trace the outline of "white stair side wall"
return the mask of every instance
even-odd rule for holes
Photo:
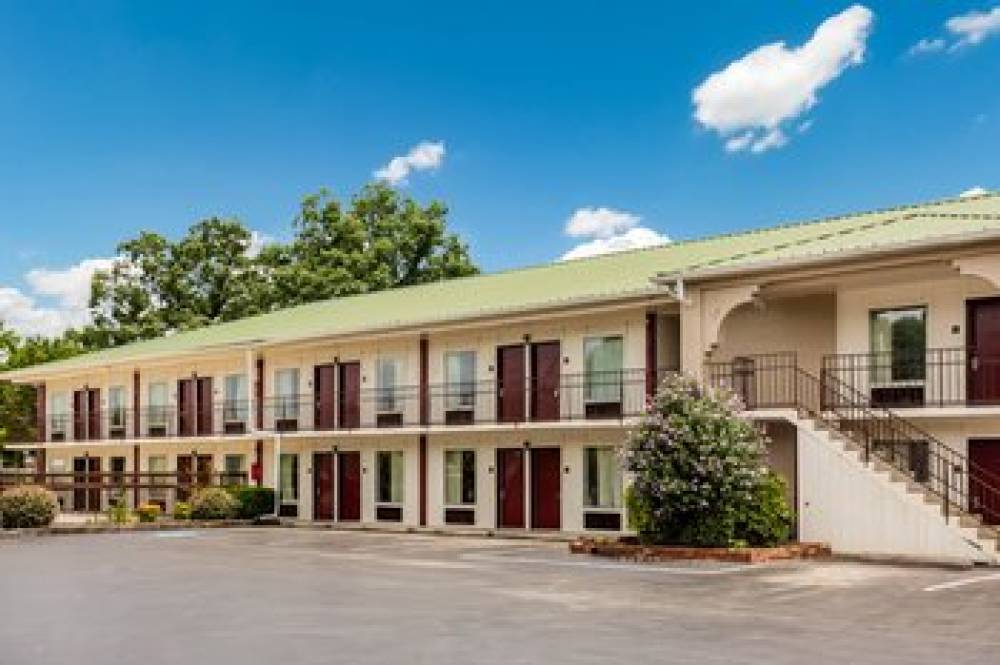
[[[907,492],[904,484],[891,481],[887,474],[874,472],[859,461],[857,454],[846,451],[824,431],[814,431],[798,421],[799,540],[829,543],[834,552],[841,553],[987,561],[993,557],[967,541],[958,527],[946,524],[939,510],[926,503],[921,495]]]

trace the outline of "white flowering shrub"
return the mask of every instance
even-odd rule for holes
[[[738,399],[727,391],[704,387],[688,377],[674,376],[664,381],[638,426],[629,436],[622,452],[624,467],[634,477],[628,495],[631,525],[647,543],[722,547],[776,544],[788,538],[793,516],[785,500],[783,480],[766,467],[766,436],[746,417]]]

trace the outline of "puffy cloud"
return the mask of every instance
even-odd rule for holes
[[[933,39],[923,38],[910,47],[907,54],[914,56],[942,51],[946,48],[946,43],[944,39],[938,38]]]
[[[797,118],[818,104],[818,91],[841,75],[848,67],[861,65],[874,18],[869,9],[861,5],[855,5],[821,22],[807,43],[791,49],[782,41],[763,45],[709,76],[692,93],[696,119],[702,126],[715,131],[725,140],[725,149],[731,152],[747,150],[758,153],[783,146],[788,140],[781,128],[782,124]]]
[[[982,196],[988,194],[990,191],[980,186],[975,186],[964,191],[959,194],[959,198],[970,198]]]
[[[915,55],[942,51],[946,49],[951,52],[967,47],[978,45],[988,38],[995,35],[1000,34],[1000,5],[988,11],[971,11],[965,14],[957,15],[946,20],[944,26],[951,40],[950,45],[945,38],[923,38],[913,45],[908,51],[908,55]]]
[[[560,260],[570,260],[603,254],[664,244],[670,241],[668,237],[660,234],[651,228],[639,226],[641,218],[635,214],[603,207],[585,207],[575,211],[566,222],[564,230],[567,236],[575,238],[592,238],[579,244],[564,254]]]
[[[64,269],[33,269],[23,276],[29,290],[28,294],[15,287],[0,286],[0,319],[6,327],[25,335],[55,336],[70,327],[84,325],[91,320],[88,306],[92,276],[98,270],[110,269],[115,259],[95,258],[83,260],[79,263]],[[48,300],[51,304],[45,304],[42,300]]]
[[[394,157],[384,166],[374,171],[374,177],[394,185],[405,184],[407,179],[412,172],[438,169],[444,161],[446,150],[444,141],[423,141],[412,148],[407,154]]]

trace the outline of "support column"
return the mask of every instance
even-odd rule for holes
[[[137,369],[133,375],[133,433],[135,438],[141,438],[141,380],[140,373]]]
[[[256,404],[256,430],[264,430],[264,393],[265,389],[264,380],[264,358],[258,358],[256,362],[256,375],[254,385],[254,389]]]
[[[44,443],[47,441],[47,401],[46,384],[40,383],[35,387],[36,407],[36,414],[37,442]]]
[[[254,480],[255,485],[260,488],[263,484],[263,467],[264,445],[263,440],[258,439],[255,444],[255,465],[258,470]]]
[[[140,501],[140,446],[136,443],[133,447],[133,508],[138,508]],[[134,376],[138,379],[138,373]]]
[[[46,486],[47,476],[47,467],[46,450],[43,446],[36,451],[35,465],[36,473],[36,484],[42,486]]]
[[[429,340],[425,337],[421,337],[419,344],[419,403],[420,423],[421,427],[428,427],[430,418],[429,389]],[[427,526],[427,433],[422,433],[419,438],[419,526]]]
[[[273,440],[274,449],[273,462],[272,487],[275,493],[275,517],[280,516],[280,508],[281,504],[279,487],[280,477],[281,434],[276,434]]]
[[[532,526],[532,482],[531,477],[532,473],[531,454],[530,442],[525,441],[523,445],[522,452],[523,457],[522,462],[522,469],[524,481],[524,498],[523,502],[524,510],[524,524],[525,530],[531,530]]]
[[[645,357],[646,369],[645,392],[647,400],[652,398],[656,393],[658,382],[658,363],[657,352],[658,348],[657,327],[657,315],[655,311],[648,311],[646,314],[645,329],[646,347]]]
[[[422,433],[419,437],[419,499],[420,503],[419,518],[419,526],[427,526],[427,435]]]

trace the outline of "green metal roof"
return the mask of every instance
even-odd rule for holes
[[[319,302],[102,351],[0,375],[7,379],[26,379],[41,373],[74,371],[250,344],[264,344],[439,323],[579,303],[600,301],[658,292],[650,280],[656,273],[681,273],[719,267],[739,267],[785,259],[828,256],[851,251],[872,251],[905,243],[928,244],[989,231],[1000,232],[1000,192],[976,197],[953,199],[674,243],[663,246],[494,273]]]

